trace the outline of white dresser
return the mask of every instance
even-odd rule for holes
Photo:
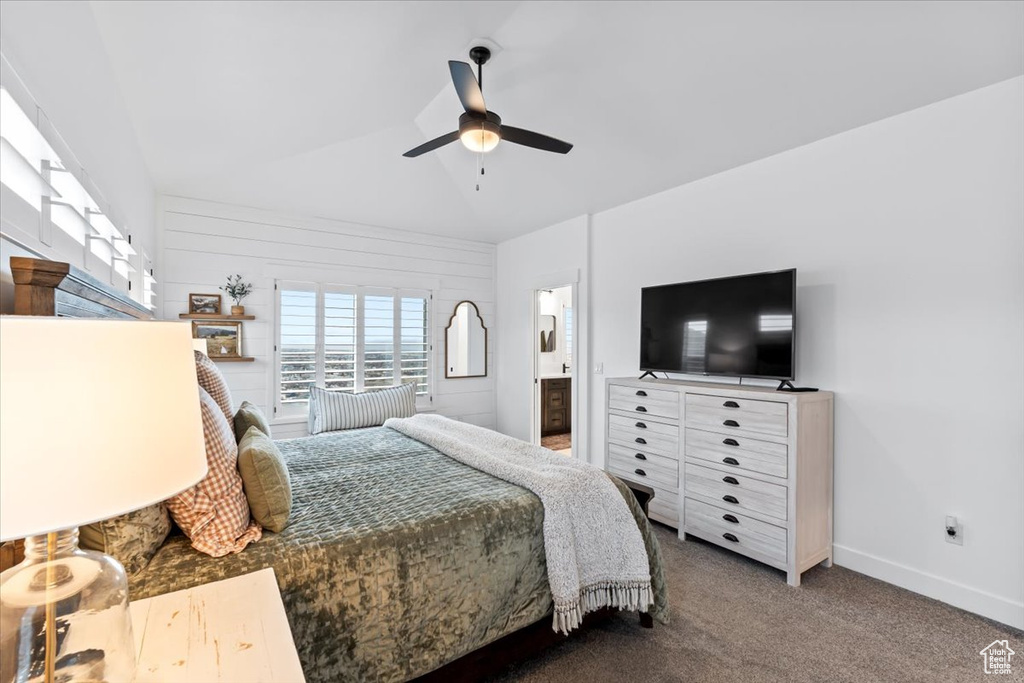
[[[650,486],[656,493],[649,507],[650,517],[679,529],[681,539],[688,533],[785,571],[789,585],[799,586],[801,572],[821,562],[832,565],[833,393],[824,391],[799,393],[779,392],[770,388],[696,382],[618,378],[607,380],[606,469],[618,477]]]

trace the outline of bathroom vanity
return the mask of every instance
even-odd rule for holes
[[[546,436],[567,433],[571,431],[571,377],[561,377],[541,378],[541,435]]]

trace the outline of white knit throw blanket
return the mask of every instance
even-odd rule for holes
[[[649,563],[643,539],[630,509],[615,485],[602,470],[526,442],[483,428],[459,422],[438,415],[425,414],[407,418],[390,418],[385,425],[423,443],[464,464],[529,490],[540,498],[544,509],[543,529],[548,577],[554,604],[553,630],[566,633],[580,625],[584,614],[605,607],[644,612],[654,603]]]

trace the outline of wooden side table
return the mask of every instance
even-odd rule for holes
[[[137,657],[136,683],[180,683],[200,681],[305,683],[304,677],[285,612],[273,568],[267,568],[253,573],[130,603]]]

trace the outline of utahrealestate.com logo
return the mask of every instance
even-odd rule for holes
[[[1011,674],[1011,658],[1015,653],[1009,646],[1008,640],[996,640],[988,646],[983,649],[980,653],[984,659],[984,674]]]

